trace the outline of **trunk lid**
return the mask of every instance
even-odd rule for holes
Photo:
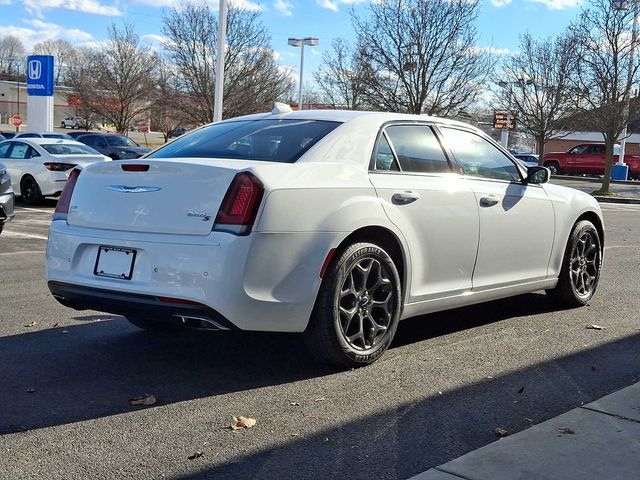
[[[171,234],[202,235],[210,234],[219,208],[225,194],[236,172],[246,167],[246,163],[241,161],[219,164],[214,161],[180,159],[159,161],[141,160],[105,162],[91,165],[81,173],[73,193],[67,221],[71,225],[102,229]],[[148,171],[124,171],[127,165],[149,165]]]
[[[74,164],[79,166],[84,167],[88,166],[89,164],[106,161],[111,161],[111,159],[100,154],[95,154],[91,155],[50,155],[58,161],[62,163],[67,163]]]

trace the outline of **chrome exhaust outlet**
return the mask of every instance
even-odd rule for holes
[[[184,327],[191,329],[198,330],[210,330],[214,331],[221,330],[228,330],[230,329],[213,320],[209,318],[205,317],[200,317],[188,315],[175,314],[174,316],[180,318]]]

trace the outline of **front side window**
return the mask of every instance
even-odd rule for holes
[[[388,127],[385,131],[394,149],[402,171],[425,173],[441,173],[450,171],[450,166],[437,138],[430,127],[422,125],[393,125]]]
[[[522,181],[519,172],[515,164],[502,152],[487,140],[472,132],[450,128],[442,127],[441,130],[447,143],[453,151],[462,168],[465,175],[514,182]]]
[[[257,120],[242,120],[213,124],[195,131],[172,142],[152,153],[146,158],[186,158],[184,157],[239,159],[292,163],[296,161],[315,144],[326,135],[340,125],[339,122],[308,120],[288,120],[261,119]]]
[[[9,154],[9,158],[16,159],[22,159],[29,158],[28,156],[29,146],[23,143],[15,142]]]

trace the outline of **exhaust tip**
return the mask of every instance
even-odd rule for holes
[[[215,331],[228,330],[230,329],[213,320],[207,317],[201,317],[190,315],[175,314],[174,317],[178,317],[186,328],[197,330],[208,330]]]

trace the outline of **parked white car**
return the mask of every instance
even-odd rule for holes
[[[79,142],[71,140],[44,138],[20,138],[7,140],[0,143],[0,160],[5,166],[12,179],[12,185],[16,195],[21,197],[25,204],[32,205],[41,203],[44,197],[51,196],[55,197],[60,195],[66,182],[69,172],[76,166],[84,166],[97,162],[110,161],[110,158]]]
[[[0,162],[0,233],[4,230],[4,225],[14,217],[14,193],[11,184],[11,180],[5,166]]]
[[[79,117],[75,117],[71,116],[72,117],[65,117],[61,122],[61,128],[68,128],[77,129],[84,128],[88,129],[93,128],[92,124],[84,119]]]
[[[91,165],[74,171],[59,201],[50,230],[46,254],[46,274],[50,291],[64,306],[123,314],[132,324],[149,329],[184,327],[290,332],[300,332],[313,353],[326,362],[351,367],[372,363],[388,348],[400,319],[543,289],[566,306],[583,306],[596,291],[602,262],[604,234],[600,208],[591,195],[548,183],[549,171],[543,167],[526,168],[476,127],[439,118],[372,112],[322,111],[289,112],[279,107],[272,113],[237,118],[199,128],[140,159]]]

